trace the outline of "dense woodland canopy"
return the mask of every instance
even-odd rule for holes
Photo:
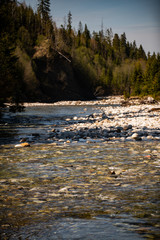
[[[72,13],[69,12],[67,18],[64,18],[64,24],[58,28],[50,15],[50,0],[38,0],[36,13],[30,6],[26,6],[25,2],[21,3],[15,0],[0,0],[0,105],[7,101],[18,103],[22,101],[52,101],[64,99],[80,99],[83,94],[83,98],[91,98],[95,96],[117,94],[124,94],[126,97],[138,95],[142,96],[147,95],[151,95],[156,98],[160,97],[160,54],[155,54],[145,53],[142,44],[138,47],[135,41],[132,43],[128,42],[125,32],[120,35],[113,33],[111,28],[105,29],[102,27],[99,32],[93,32],[92,34],[85,23],[84,27],[80,21],[77,29],[73,29],[72,24]]]

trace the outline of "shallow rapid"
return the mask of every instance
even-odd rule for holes
[[[24,113],[5,115],[1,122],[0,129],[1,133],[0,162],[0,220],[1,226],[0,233],[1,239],[96,239],[159,239],[160,223],[159,225],[160,211],[160,175],[159,171],[160,165],[160,141],[153,140],[141,141],[122,141],[97,138],[88,140],[85,138],[78,141],[74,139],[70,140],[64,139],[55,140],[50,137],[51,129],[56,127],[60,130],[66,127],[66,118],[73,119],[75,117],[86,117],[94,112],[99,114],[100,109],[95,106],[48,106],[34,107],[28,107]],[[22,138],[26,138],[31,146],[24,148],[14,147]]]

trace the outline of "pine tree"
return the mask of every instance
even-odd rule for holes
[[[79,23],[78,31],[78,35],[77,36],[78,38],[77,43],[78,41],[78,46],[82,45],[81,44],[81,36],[83,31],[83,27],[81,21]]]
[[[70,49],[72,46],[72,16],[71,11],[69,11],[68,16],[67,23],[68,21],[67,28],[67,35],[68,33],[67,40],[67,44],[69,47]]]
[[[45,21],[46,22],[50,17],[50,0],[38,0],[38,12],[42,18],[44,22]]]
[[[87,25],[85,24],[84,34],[85,38],[85,44],[88,49],[89,45],[90,39],[91,38],[90,34],[90,30],[89,32]]]
[[[49,38],[54,42],[54,36],[53,25],[50,14],[50,0],[38,0],[38,13],[42,21],[41,22],[41,34],[43,34],[47,36]]]
[[[120,41],[120,49],[122,57],[122,59],[125,59],[127,55],[126,52],[127,54],[126,43],[126,35],[124,32],[121,36]]]
[[[69,37],[71,35],[72,25],[72,15],[70,11],[69,10],[68,17],[68,23],[67,28]]]
[[[141,58],[145,60],[146,60],[146,55],[144,50],[142,46],[141,44],[137,52],[137,58]]]
[[[140,63],[136,63],[138,64],[136,65],[133,73],[133,83],[134,95],[138,95],[141,94],[143,82],[143,75],[142,68]]]
[[[113,46],[114,50],[119,52],[120,48],[120,40],[118,34],[115,34],[113,40]]]

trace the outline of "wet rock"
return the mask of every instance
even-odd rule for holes
[[[18,147],[20,148],[21,147],[30,147],[30,144],[26,142],[23,143],[15,145],[15,147],[19,148]]]
[[[40,137],[40,134],[36,133],[33,133],[32,136],[35,137]]]
[[[20,142],[26,142],[27,138],[24,138],[20,139],[19,143]]]
[[[70,131],[64,131],[66,132],[61,132],[60,134],[60,138],[66,139],[69,138],[73,138],[75,134],[74,132]]]
[[[116,129],[117,133],[119,133],[124,129],[121,127],[117,127]]]
[[[56,129],[52,129],[51,132],[56,132]]]

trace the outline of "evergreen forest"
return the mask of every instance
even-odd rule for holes
[[[61,100],[93,99],[98,96],[117,95],[123,95],[127,98],[131,96],[152,96],[155,98],[160,98],[160,54],[151,54],[145,52],[142,45],[137,46],[135,42],[128,42],[125,32],[120,35],[113,33],[111,28],[105,29],[103,27],[97,32],[90,32],[86,23],[84,27],[80,20],[76,30],[72,26],[72,14],[70,10],[61,27],[57,27],[50,14],[50,0],[37,0],[37,10],[33,11],[31,7],[26,5],[25,2],[21,3],[15,0],[0,0],[0,103],[1,107],[6,102],[13,102],[17,104],[25,101],[30,102],[38,101],[43,102],[51,102]]]

